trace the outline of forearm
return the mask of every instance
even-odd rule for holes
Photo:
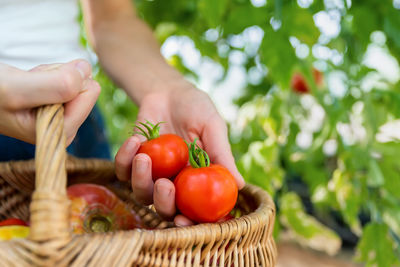
[[[126,91],[131,98],[137,103],[140,104],[142,98],[147,94],[156,91],[165,90],[169,90],[173,84],[185,83],[181,75],[174,69],[167,64],[160,53],[160,48],[151,31],[145,23],[135,16],[133,8],[131,12],[117,18],[107,18],[95,23],[89,23],[88,31],[93,46],[100,59],[100,63],[113,80]]]

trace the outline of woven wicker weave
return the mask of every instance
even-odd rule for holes
[[[272,234],[275,211],[274,205],[267,193],[255,186],[247,185],[240,193],[236,209],[240,210],[242,217],[222,223],[204,224],[188,227],[173,227],[172,223],[161,220],[152,210],[137,203],[127,185],[115,182],[114,167],[112,162],[92,159],[86,160],[67,157],[65,149],[65,137],[63,131],[63,105],[53,105],[38,109],[37,117],[37,145],[35,161],[24,161],[0,163],[0,219],[17,217],[31,222],[30,236],[26,239],[16,239],[0,243],[0,266],[275,266],[276,250]],[[139,229],[103,234],[72,235],[68,226],[69,203],[66,193],[67,179],[69,184],[84,182],[106,184],[134,209],[139,214],[146,225],[154,230]]]

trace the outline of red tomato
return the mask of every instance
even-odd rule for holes
[[[227,215],[234,208],[238,194],[238,188],[235,180],[231,173],[225,168],[219,165],[211,165],[208,167],[193,168],[191,165],[187,167],[179,173],[174,182],[176,192],[175,194],[176,204],[179,210],[186,216],[193,221],[201,223],[210,222],[215,222]]]
[[[3,226],[19,225],[24,226],[28,226],[28,225],[25,221],[15,218],[10,218],[5,220],[4,220],[0,222],[0,227]]]
[[[172,178],[178,174],[187,164],[189,155],[187,146],[184,140],[176,134],[169,134],[159,135],[158,133],[159,129],[158,124],[154,125],[148,122],[147,124],[141,123],[147,129],[148,133],[137,125],[135,126],[142,132],[138,132],[145,136],[148,140],[142,143],[138,153],[145,153],[151,158],[152,164],[152,176],[154,181],[160,178]]]
[[[301,94],[303,93],[307,93],[309,92],[309,88],[302,74],[298,73],[295,73],[292,78],[291,82],[291,86],[294,91]]]
[[[296,72],[292,77],[291,84],[291,88],[296,92],[301,94],[306,93],[308,93],[310,90],[309,86],[306,81],[304,77],[301,73]],[[323,82],[323,74],[318,70],[314,68],[312,70],[313,77],[315,82],[317,86],[322,86]]]
[[[172,134],[166,134],[158,137],[158,138],[149,140],[143,143],[137,153],[144,153],[148,155],[151,159],[152,163],[152,176],[154,181],[160,178],[171,178],[175,176],[186,166],[188,159],[188,149],[186,144],[182,138],[176,135]]]
[[[140,217],[112,192],[103,186],[91,184],[77,184],[68,187],[67,192],[68,196],[71,201],[70,223],[72,231],[77,234],[95,232],[108,232],[118,230],[127,230],[142,227],[141,221]]]

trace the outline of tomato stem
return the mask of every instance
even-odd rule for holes
[[[90,219],[90,230],[95,233],[102,233],[109,232],[111,229],[111,222],[106,218],[101,216],[97,216]]]
[[[197,138],[195,138],[193,142],[189,144],[187,142],[187,144],[189,151],[189,161],[190,165],[194,168],[198,168],[207,167],[210,165],[210,160],[208,154],[196,144]]]
[[[145,122],[147,123],[144,123],[140,122],[134,125],[134,134],[139,134],[144,136],[148,140],[154,139],[159,137],[160,124],[166,122],[159,122],[156,124],[155,125],[148,121]]]

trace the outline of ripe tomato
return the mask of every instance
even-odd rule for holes
[[[19,225],[22,226],[28,226],[28,225],[25,221],[15,218],[10,218],[5,220],[4,220],[0,222],[0,227],[5,226]]]
[[[303,94],[304,93],[308,93],[310,90],[310,88],[306,81],[304,77],[301,73],[296,72],[292,77],[291,84],[291,88],[297,93]],[[312,70],[313,77],[315,82],[317,86],[322,86],[323,82],[323,74],[318,70],[314,68]]]
[[[96,232],[108,232],[118,230],[127,230],[142,227],[141,218],[112,192],[103,186],[92,184],[77,184],[68,187],[67,192],[68,196],[71,201],[70,216],[70,225],[73,232],[77,234]]]
[[[154,181],[160,178],[172,178],[178,174],[187,164],[189,155],[187,146],[184,140],[176,134],[169,134],[159,135],[159,124],[154,125],[147,121],[147,124],[141,123],[147,130],[147,132],[138,125],[135,126],[140,131],[139,133],[145,136],[148,140],[142,143],[137,153],[145,153],[151,158],[152,164],[152,176]]]
[[[292,78],[291,82],[291,86],[294,91],[301,94],[303,93],[307,93],[309,92],[309,88],[302,74],[298,73],[295,73]]]
[[[191,165],[182,170],[174,180],[176,205],[183,215],[196,222],[202,223],[211,222],[216,222],[228,214],[234,208],[238,195],[238,188],[235,180],[232,174],[225,168],[219,165],[214,164],[210,164],[208,157],[204,150],[195,147],[195,141],[190,146],[190,161]]]

